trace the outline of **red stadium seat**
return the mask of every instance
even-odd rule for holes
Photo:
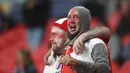
[[[0,73],[12,73],[13,69],[15,65],[15,60],[16,62],[15,57],[16,59],[16,54],[17,50],[21,48],[21,49],[26,47],[25,39],[26,41],[25,36],[25,28],[22,26],[18,26],[14,27],[14,28],[4,32],[4,33],[0,35]]]
[[[34,62],[36,66],[37,70],[38,68],[38,73],[43,73],[44,67],[45,66],[44,61],[44,56],[47,52],[48,51],[47,46],[47,45],[43,45],[34,52],[33,53]]]
[[[108,26],[110,29],[113,34],[117,29],[119,25],[119,23],[121,19],[122,15],[121,17],[120,11],[116,11],[118,12],[115,12],[109,16],[107,20]]]
[[[126,61],[122,66],[119,72],[117,73],[130,73],[130,60],[128,61]]]
[[[111,61],[112,69],[112,73],[118,73],[119,71],[119,66],[117,62],[113,61]]]
[[[125,35],[124,35],[121,40],[124,48],[127,47],[130,42],[130,33]]]

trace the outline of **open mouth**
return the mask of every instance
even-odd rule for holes
[[[70,26],[70,30],[73,31],[75,31],[76,30],[76,26],[74,25],[75,26]]]

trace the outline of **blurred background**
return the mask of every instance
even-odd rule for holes
[[[42,73],[44,68],[44,62],[43,58],[47,51],[48,51],[48,47],[47,44],[49,40],[49,34],[52,23],[56,20],[63,17],[67,17],[67,14],[69,10],[73,7],[77,5],[81,5],[84,6],[90,10],[92,17],[91,28],[98,25],[103,25],[109,27],[111,31],[111,38],[108,45],[110,49],[111,53],[112,65],[112,69],[113,73],[130,73],[130,68],[129,70],[130,64],[130,0],[0,0],[0,73]]]

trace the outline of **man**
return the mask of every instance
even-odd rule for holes
[[[50,52],[49,50],[50,55],[47,61],[49,64],[50,65],[46,65],[44,71],[44,73],[49,73],[60,72],[61,70],[62,64],[59,63],[59,60],[60,56],[64,54],[64,50],[65,46],[64,44],[67,38],[66,32],[68,31],[67,28],[67,23],[66,25],[67,21],[67,18],[62,18],[58,20],[53,24],[51,31],[50,42],[51,40],[51,47]]]
[[[109,50],[106,46],[106,45],[102,40],[98,38],[94,38],[84,42],[83,45],[83,51],[81,53],[77,54],[74,52],[70,52],[68,53],[69,50],[72,50],[74,41],[83,33],[89,30],[91,20],[91,16],[89,10],[81,6],[77,6],[73,8],[69,11],[68,16],[68,25],[67,25],[69,33],[68,31],[68,38],[69,38],[67,42],[68,43],[66,48],[65,48],[66,50],[65,55],[60,59],[60,63],[63,64],[62,68],[61,73],[86,73],[84,72],[91,73],[109,73],[111,72],[110,59],[109,54]],[[77,50],[79,49],[74,49]]]

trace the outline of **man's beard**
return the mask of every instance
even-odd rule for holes
[[[57,47],[57,48],[53,50],[54,52],[54,57],[59,56],[63,54],[61,51],[62,48]]]
[[[57,44],[53,44],[52,47],[53,50],[55,54],[60,54],[60,50],[62,49],[62,46],[58,46]]]

